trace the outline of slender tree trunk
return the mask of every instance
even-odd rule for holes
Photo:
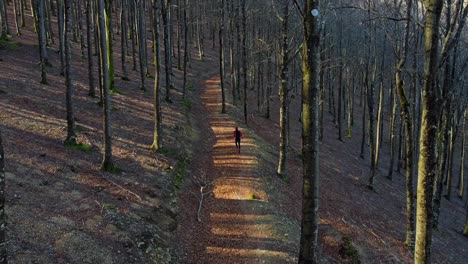
[[[459,177],[461,184],[460,183],[459,193],[459,197],[462,198],[464,194],[465,188],[465,182],[464,169],[465,159],[466,139],[466,123],[468,112],[468,108],[464,110],[463,118],[462,133],[461,153],[461,157],[459,171]]]
[[[422,93],[422,118],[420,134],[420,156],[418,164],[418,175],[416,225],[415,264],[431,263],[432,218],[432,207],[433,185],[436,167],[436,159],[435,155],[437,134],[437,113],[438,109],[437,104],[435,81],[437,77],[439,29],[440,17],[443,4],[443,0],[425,0],[424,3],[426,8],[425,39],[424,83]]]
[[[172,66],[170,63],[171,62],[170,57],[170,48],[171,50],[170,41],[169,25],[168,16],[168,10],[170,7],[168,0],[161,0],[161,11],[163,26],[163,33],[164,33],[163,37],[165,53],[164,55],[165,65],[165,71],[166,93],[165,98],[166,102],[167,102],[171,103],[172,101],[170,94],[171,84],[172,83],[171,78],[171,74],[170,70]]]
[[[224,50],[223,41],[224,35],[223,37],[224,27],[224,9],[225,11],[224,4],[224,0],[222,0],[221,3],[221,17],[219,33],[219,45],[220,45],[219,49],[220,59],[220,81],[222,97],[222,106],[221,113],[226,113],[225,98],[225,85],[224,76],[225,68],[224,63],[225,65],[224,58]]]
[[[15,23],[16,29],[16,35],[21,35],[20,23],[19,18],[20,16],[18,8],[18,1],[22,1],[20,0],[13,0],[14,2],[14,6],[13,4],[14,10]]]
[[[77,3],[78,24],[78,28],[80,37],[80,45],[81,57],[83,58],[85,57],[84,48],[85,50],[84,37],[83,30],[82,11],[81,0],[79,0]],[[52,36],[51,38],[53,39]],[[50,22],[50,19],[49,20]]]
[[[180,37],[182,29],[181,22],[181,0],[177,0],[177,69],[179,70],[183,69],[181,67],[181,37]]]
[[[299,259],[298,263],[303,264],[318,263],[318,231],[319,219],[318,215],[319,201],[319,177],[320,173],[319,164],[319,129],[318,125],[319,109],[319,87],[320,43],[319,22],[320,15],[315,12],[319,10],[319,0],[305,0],[304,23],[303,68],[302,114],[302,121],[303,187],[302,219],[301,226],[301,235]]]
[[[247,71],[247,53],[246,40],[247,36],[246,25],[246,13],[245,8],[246,4],[246,0],[241,0],[242,2],[242,29],[243,27],[242,45],[243,73],[243,99],[244,121],[246,125],[247,123]]]
[[[121,16],[121,37],[121,59],[122,73],[123,75],[121,79],[127,81],[129,81],[126,63],[127,45],[127,13],[128,5],[127,0],[121,0],[121,8],[120,12]]]
[[[394,88],[391,88],[391,92],[390,99],[392,103],[392,110],[390,120],[390,164],[387,176],[388,179],[392,180],[394,164],[395,152],[395,125],[396,121],[397,103]]]
[[[188,27],[187,16],[188,0],[185,0],[184,11],[183,15],[184,17],[184,56],[183,71],[184,69],[183,76],[183,98],[185,99],[186,88],[187,84],[187,65],[189,56],[188,55],[189,53],[188,48],[189,50],[188,41]]]
[[[74,117],[73,106],[73,102],[72,98],[74,89],[73,88],[71,73],[72,72],[71,65],[71,53],[70,40],[71,22],[71,18],[72,6],[71,1],[65,1],[65,34],[64,38],[65,44],[65,73],[66,93],[67,131],[67,136],[65,140],[65,144],[76,144],[75,122]]]
[[[0,1],[0,24],[1,22],[0,29],[0,39],[6,40],[7,39],[9,34],[10,34],[9,30],[8,21],[7,11],[6,0],[2,0],[4,1]]]
[[[38,23],[39,27],[38,32],[39,41],[40,53],[41,77],[41,79],[40,83],[43,84],[48,84],[47,78],[46,67],[49,63],[48,60],[46,44],[45,20],[44,7],[44,1],[46,0],[38,0],[38,8],[37,6],[38,14]]]
[[[378,168],[380,152],[381,144],[382,125],[383,111],[383,106],[384,90],[383,83],[380,84],[379,95],[379,105],[377,115],[377,124],[376,129],[377,127],[376,136],[376,145],[375,164],[376,168]]]
[[[21,27],[25,27],[26,26],[25,19],[25,0],[19,0],[19,6],[21,17]]]
[[[241,56],[241,39],[240,18],[240,8],[239,6],[243,0],[238,0],[238,5],[236,8],[235,22],[236,24],[236,34],[237,38],[236,47],[236,64],[235,62],[236,68],[236,93],[237,97],[236,100],[240,100],[241,96],[240,90],[241,76],[241,60],[240,62]]]
[[[105,0],[105,8],[104,13],[106,21],[106,29],[107,47],[106,49],[107,53],[108,63],[107,61],[109,72],[109,80],[110,84],[109,88],[110,90],[114,90],[115,88],[115,84],[114,80],[115,76],[114,71],[113,47],[113,41],[112,43],[113,37],[112,16],[112,12],[111,8],[112,2],[111,0],[107,0],[106,2]]]
[[[64,71],[65,65],[64,67],[65,61],[65,57],[64,53],[65,49],[64,42],[64,34],[65,36],[64,29],[64,21],[63,0],[57,0],[58,18],[57,17],[58,25],[59,44],[60,62],[60,75],[64,76]]]
[[[446,171],[448,156],[448,145],[450,134],[449,132],[450,128],[450,106],[447,106],[447,109],[444,110],[440,116],[439,126],[438,129],[442,133],[439,133],[440,137],[437,141],[437,149],[439,150],[437,154],[437,162],[435,178],[435,186],[433,202],[433,218],[432,225],[434,229],[438,228],[441,202],[443,190],[443,184],[447,169]]]
[[[154,59],[155,65],[154,88],[154,125],[153,142],[150,149],[157,151],[161,148],[161,137],[162,131],[160,94],[160,42],[158,26],[159,24],[157,5],[156,0],[152,0],[153,8],[153,19],[152,24],[154,31]]]
[[[93,70],[92,46],[92,37],[91,12],[91,0],[86,0],[86,13],[87,35],[87,44],[88,66],[88,72],[89,86],[89,90],[88,95],[92,97],[95,97],[95,88]]]
[[[100,41],[100,52],[101,60],[102,64],[101,69],[103,77],[103,133],[103,147],[104,151],[103,156],[103,160],[100,168],[107,171],[111,171],[115,168],[112,159],[112,151],[110,115],[111,104],[110,91],[109,93],[110,88],[109,67],[109,59],[107,58],[108,54],[108,48],[107,41],[111,41],[106,32],[108,28],[105,24],[109,22],[104,14],[104,5],[103,0],[98,0],[99,27]]]
[[[451,127],[450,125],[449,147],[448,151],[447,178],[447,192],[445,196],[446,199],[449,200],[451,199],[452,185],[453,179],[452,174],[453,176],[453,169],[452,171],[453,166],[454,148],[454,141],[456,137],[455,132],[454,126],[456,125],[452,117]]]
[[[363,159],[364,159],[365,146],[366,138],[366,107],[367,101],[363,99],[367,96],[366,94],[367,92],[365,88],[365,83],[363,83],[361,87],[361,100],[362,120],[361,119],[362,125],[362,134],[360,152],[360,158]]]
[[[288,32],[289,6],[289,2],[285,1],[283,9],[282,26],[281,60],[280,71],[279,89],[280,109],[280,133],[279,156],[279,160],[277,169],[277,173],[280,177],[287,178],[287,150],[288,146],[287,137],[287,124],[288,120],[287,116],[288,110],[288,94],[289,90],[288,83],[288,59],[289,61],[288,51],[289,47],[288,46]]]
[[[368,126],[369,136],[369,141],[370,163],[370,174],[368,182],[368,188],[373,190],[374,179],[376,171],[375,162],[375,150],[374,127],[374,84],[376,71],[375,66],[375,59],[372,63],[374,66],[371,65],[372,58],[371,49],[374,29],[370,21],[369,26],[370,37],[369,35],[368,40],[368,54],[366,72],[367,103],[369,117],[368,115],[369,128]],[[372,1],[368,0],[368,17],[370,20],[371,14],[371,2]]]
[[[401,56],[397,64],[395,75],[395,80],[397,93],[400,99],[401,111],[405,126],[406,160],[406,180],[407,220],[407,225],[405,245],[410,249],[414,248],[414,202],[413,179],[413,145],[412,124],[409,109],[410,104],[407,98],[402,77],[402,70],[406,62],[409,45],[409,21],[407,21],[405,25],[405,31],[403,45],[401,48]],[[411,17],[412,0],[407,0],[407,16]]]
[[[339,41],[338,54],[339,58],[338,79],[338,92],[337,111],[338,109],[337,115],[338,135],[338,139],[339,141],[343,141],[342,136],[342,107],[341,107],[343,103],[342,101],[343,89],[343,72],[344,68],[343,63],[342,42],[342,17],[340,16],[339,20],[339,24],[338,29],[339,27],[339,32],[338,34],[340,39]]]
[[[145,75],[146,72],[145,63],[146,56],[145,51],[145,45],[144,32],[146,29],[144,28],[143,17],[145,15],[143,6],[144,4],[143,0],[139,0],[137,3],[137,9],[138,7],[137,16],[137,29],[138,35],[139,53],[138,51],[139,56],[140,76],[140,90],[144,91],[146,90],[145,83],[146,76]]]

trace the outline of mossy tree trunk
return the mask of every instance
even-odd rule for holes
[[[409,101],[408,101],[402,75],[402,71],[406,63],[409,46],[410,28],[410,23],[408,20],[405,24],[403,44],[400,47],[400,56],[395,71],[395,78],[396,90],[400,100],[401,114],[405,128],[405,139],[406,161],[406,206],[407,204],[406,212],[407,220],[405,245],[411,249],[414,247],[414,201],[413,178],[413,138],[412,134],[413,128],[409,109],[410,105]],[[407,17],[411,17],[412,0],[407,0],[407,8],[406,13]]]
[[[159,24],[157,4],[156,0],[152,0],[153,10],[153,17],[152,26],[154,30],[154,61],[155,65],[154,88],[154,123],[153,142],[150,149],[157,151],[161,148],[161,137],[162,131],[161,120],[160,85],[160,45],[159,28]]]
[[[319,1],[315,0],[305,0],[304,19],[304,36],[303,55],[302,59],[303,63],[303,80],[302,103],[302,139],[303,169],[303,194],[302,211],[301,234],[299,260],[300,264],[318,263],[318,233],[319,219],[318,215],[319,201],[319,126],[319,101],[320,39],[319,24],[320,26]]]
[[[425,0],[424,3],[426,9],[425,36],[425,44],[424,81],[422,93],[422,118],[420,134],[420,156],[418,164],[417,206],[416,217],[416,238],[414,258],[415,264],[425,264],[431,262],[432,219],[432,206],[433,184],[436,168],[436,159],[435,154],[436,150],[437,130],[437,112],[438,112],[435,81],[437,76],[439,29],[440,19],[443,2],[442,0]]]

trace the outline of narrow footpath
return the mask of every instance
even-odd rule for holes
[[[206,173],[207,179],[213,184],[208,187],[201,212],[201,223],[196,220],[200,189],[196,183],[190,184],[187,191],[182,193],[180,199],[181,208],[178,234],[183,263],[217,264],[224,263],[296,263],[296,253],[290,252],[295,243],[290,241],[288,229],[284,227],[278,212],[269,202],[269,195],[266,181],[259,171],[259,162],[258,158],[259,148],[250,132],[241,125],[237,123],[227,114],[221,114],[221,96],[219,76],[213,75],[200,82],[199,93],[202,105],[195,105],[193,110],[200,130],[200,139],[195,152],[193,162],[195,170],[192,177],[198,177]],[[237,125],[242,132],[241,150],[238,154],[234,140],[234,130]]]

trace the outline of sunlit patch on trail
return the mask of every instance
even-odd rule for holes
[[[272,224],[257,224],[253,222],[250,223],[240,224],[233,224],[221,226],[216,226],[211,228],[211,232],[215,235],[222,236],[235,236],[247,238],[270,238],[275,235],[272,233],[273,228]]]
[[[219,254],[231,256],[250,257],[268,257],[285,258],[289,258],[288,254],[284,252],[270,250],[258,249],[254,249],[234,248],[212,247],[207,247],[207,253],[212,254]]]
[[[238,222],[239,221],[261,221],[265,222],[268,221],[272,221],[272,215],[268,215],[268,214],[264,215],[258,214],[243,214],[243,215],[228,213],[210,213],[210,217],[216,221],[229,220]]]

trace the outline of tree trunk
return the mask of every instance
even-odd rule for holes
[[[121,11],[120,9],[121,19],[121,35],[120,33],[121,41],[121,60],[122,72],[123,76],[121,78],[122,80],[129,81],[127,69],[126,65],[127,43],[127,11],[128,7],[127,0],[121,0]]]
[[[459,177],[461,184],[460,183],[459,193],[459,197],[462,198],[464,194],[465,188],[464,166],[465,162],[466,136],[466,122],[468,111],[468,109],[465,109],[464,112],[463,117],[462,134],[461,153],[461,157],[459,171]]]
[[[65,1],[65,21],[64,28],[65,34],[64,38],[65,44],[65,72],[66,94],[67,130],[67,136],[65,140],[65,144],[76,144],[75,122],[74,118],[73,105],[73,99],[72,101],[73,93],[73,87],[71,73],[72,73],[71,64],[71,49],[70,42],[71,20],[71,11],[72,13],[71,1]]]
[[[370,163],[370,171],[368,187],[370,190],[374,189],[375,165],[375,150],[374,127],[374,91],[375,69],[375,60],[373,63],[374,67],[371,66],[371,51],[373,32],[374,30],[371,23],[369,21],[369,29],[370,35],[368,38],[368,54],[366,72],[367,70],[366,76],[367,98],[367,107],[369,110],[369,141]],[[371,1],[369,0],[368,5],[368,18],[371,19]],[[370,76],[372,71],[372,77]]]
[[[13,4],[14,10],[15,23],[16,29],[16,35],[21,35],[20,24],[19,18],[20,16],[18,8],[18,1],[22,1],[20,0],[13,0],[14,2],[14,6]]]
[[[392,180],[394,164],[395,152],[395,125],[396,121],[397,103],[394,89],[392,87],[391,92],[390,99],[392,103],[392,110],[390,120],[390,164],[387,176],[388,179]]]
[[[109,89],[114,91],[115,87],[114,79],[115,77],[114,70],[113,49],[113,41],[112,43],[113,38],[112,17],[112,9],[111,11],[112,0],[107,0],[109,1],[105,1],[105,9],[106,29],[106,34],[107,42],[106,40],[107,46],[106,50],[107,52],[108,63],[107,61],[109,72]]]
[[[220,44],[219,50],[220,60],[219,58],[220,66],[220,82],[222,98],[222,106],[221,113],[226,113],[225,98],[225,85],[224,76],[225,68],[224,63],[225,65],[224,58],[224,50],[223,41],[224,35],[223,37],[224,27],[224,0],[222,0],[221,3],[221,18],[219,32],[219,46]]]
[[[432,218],[432,207],[433,185],[436,167],[436,160],[435,156],[437,133],[437,111],[439,110],[437,106],[435,81],[437,77],[437,65],[440,17],[443,4],[443,0],[425,0],[424,3],[426,8],[425,37],[424,81],[422,95],[422,118],[420,134],[420,156],[418,166],[418,175],[416,225],[415,264],[423,264],[431,262]]]
[[[246,4],[246,0],[241,0],[242,2],[242,29],[243,27],[242,45],[243,73],[243,103],[244,121],[246,125],[247,123],[247,71],[247,53],[246,40],[247,36],[246,25],[246,13],[245,8]]]
[[[361,119],[362,125],[362,134],[360,152],[360,158],[363,159],[364,159],[365,146],[366,138],[366,109],[367,101],[363,99],[368,95],[366,95],[367,91],[366,90],[368,89],[364,89],[365,85],[365,83],[364,82],[361,86],[361,100],[362,120]]]
[[[40,83],[43,84],[48,84],[47,78],[46,67],[49,63],[48,60],[46,44],[45,20],[44,7],[44,1],[46,0],[38,0],[38,4],[37,8],[38,12],[38,22],[39,28],[38,33],[39,41],[40,55],[41,75],[41,79]]]
[[[438,131],[442,131],[438,134],[440,135],[437,141],[437,148],[438,150],[436,158],[438,162],[436,162],[435,186],[433,202],[433,219],[432,224],[433,228],[438,228],[441,202],[443,190],[443,184],[446,173],[447,162],[448,158],[448,144],[450,135],[449,131],[450,127],[450,114],[449,110],[450,106],[447,106],[447,109],[443,110],[440,116]]]
[[[102,64],[101,69],[103,77],[103,131],[103,147],[104,151],[103,156],[103,160],[101,165],[101,169],[108,171],[112,171],[114,167],[112,159],[112,151],[110,115],[111,104],[111,100],[109,92],[110,88],[109,67],[109,60],[107,56],[108,54],[108,48],[107,41],[111,40],[106,33],[107,31],[106,23],[109,23],[104,14],[104,5],[103,0],[98,0],[99,23],[100,45],[100,52],[101,60]]]
[[[184,11],[184,15],[183,13],[184,19],[184,54],[183,73],[183,98],[185,99],[186,88],[187,84],[187,67],[189,50],[188,41],[188,27],[187,16],[188,0],[185,0]]]
[[[139,0],[137,3],[138,7],[137,16],[137,25],[139,52],[138,51],[139,56],[140,76],[140,90],[144,91],[146,90],[145,85],[145,81],[146,77],[145,75],[146,71],[145,64],[146,57],[145,50],[145,45],[144,32],[146,29],[144,28],[143,17],[145,15],[143,6],[144,4],[143,0]]]
[[[381,81],[379,92],[379,105],[377,115],[377,124],[376,129],[377,127],[376,136],[376,145],[375,164],[376,168],[378,168],[380,152],[381,145],[382,131],[383,106],[384,90],[383,84]]]
[[[339,27],[339,32],[338,34],[340,39],[339,40],[338,55],[339,59],[338,76],[338,92],[337,111],[338,109],[337,115],[338,137],[338,141],[343,141],[342,136],[342,107],[341,107],[343,103],[342,101],[343,93],[343,72],[344,68],[343,63],[342,42],[342,17],[340,16],[339,20],[339,24],[338,29]]]
[[[91,0],[86,0],[86,13],[87,35],[87,44],[88,66],[88,72],[89,86],[89,90],[88,95],[92,97],[95,97],[95,88],[93,70],[92,46],[92,32],[91,27],[92,29],[91,20]]]
[[[279,156],[279,160],[277,169],[277,173],[280,177],[287,178],[287,146],[288,148],[287,139],[287,132],[288,94],[289,90],[288,83],[288,59],[289,61],[288,51],[289,47],[288,46],[288,30],[289,8],[289,2],[285,1],[283,9],[282,26],[282,36],[281,55],[280,76],[279,85],[280,113],[280,133]]]
[[[412,133],[413,129],[409,109],[410,104],[407,98],[402,77],[402,70],[406,62],[409,45],[409,21],[407,21],[405,25],[405,33],[402,47],[400,47],[401,53],[395,72],[395,81],[397,93],[400,99],[401,113],[405,127],[406,169],[406,191],[407,211],[406,209],[407,219],[406,236],[405,245],[410,249],[414,248],[414,202],[413,179],[413,137]],[[407,0],[407,17],[411,17],[412,0]]]
[[[447,178],[447,192],[445,196],[446,199],[449,200],[451,199],[452,185],[453,179],[452,175],[453,175],[452,167],[453,168],[454,148],[454,141],[456,138],[454,126],[456,125],[455,122],[452,116],[452,120],[450,128],[449,147],[448,151]]]
[[[171,48],[170,43],[169,22],[168,19],[168,10],[170,7],[168,0],[161,0],[161,13],[163,25],[163,35],[164,47],[165,51],[164,53],[165,67],[165,71],[166,93],[165,98],[166,102],[167,102],[171,103],[172,101],[170,94],[171,84],[172,83],[171,78],[171,74],[170,70],[172,66],[170,62],[171,62],[170,53]]]
[[[303,68],[302,115],[302,139],[303,169],[303,194],[302,211],[301,234],[299,260],[300,264],[318,263],[318,233],[319,219],[318,215],[319,201],[319,176],[320,172],[319,163],[319,129],[318,125],[319,109],[319,91],[320,39],[319,26],[320,24],[318,11],[319,9],[319,1],[315,0],[305,0],[304,23]]]
[[[160,89],[160,42],[158,26],[159,24],[157,5],[156,0],[152,0],[153,8],[153,19],[152,24],[154,31],[154,59],[155,65],[154,88],[154,125],[153,142],[150,148],[157,151],[161,148],[161,133],[162,135],[161,117]]]
[[[58,27],[59,43],[60,63],[60,75],[64,76],[64,71],[65,65],[64,67],[65,61],[65,57],[64,53],[65,49],[64,44],[64,35],[65,35],[64,31],[64,27],[63,0],[57,0],[58,17],[57,20]]]

